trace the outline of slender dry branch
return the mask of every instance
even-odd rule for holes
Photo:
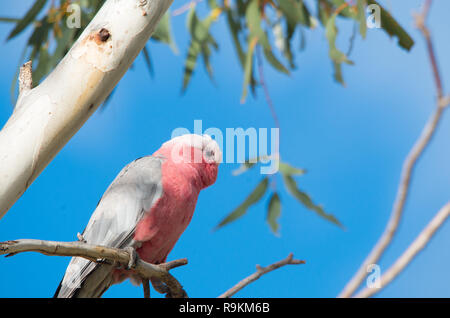
[[[126,267],[130,260],[130,256],[129,252],[120,249],[102,246],[91,245],[83,242],[60,242],[26,239],[11,241],[0,242],[0,255],[12,256],[18,253],[25,252],[38,252],[45,255],[58,256],[82,257],[94,262],[103,262],[108,261],[112,263],[115,262]],[[158,265],[148,263],[138,258],[135,265],[134,271],[145,279],[157,279],[161,281],[166,285],[171,296],[175,298],[188,297],[182,286],[169,272],[169,270],[187,264],[187,259],[181,259]]]
[[[450,215],[450,202],[448,202],[434,217],[413,242],[388,270],[384,273],[380,279],[380,288],[365,288],[354,297],[363,298],[370,297],[381,290],[398,276],[398,274],[404,270],[418,253],[427,245],[435,233],[443,224]]]
[[[425,23],[432,0],[426,0],[424,8],[421,14],[416,15],[416,25],[422,33],[427,44],[427,48],[430,61],[436,86],[437,94],[437,106],[435,111],[424,128],[421,135],[414,145],[404,162],[402,170],[402,174],[396,197],[388,224],[384,232],[379,240],[363,263],[353,277],[347,284],[341,293],[338,297],[351,297],[366,277],[368,266],[377,262],[391,242],[398,228],[407,198],[411,180],[415,166],[417,162],[430,142],[436,131],[444,110],[449,103],[449,98],[443,96],[443,92],[442,83],[437,65],[438,65],[429,30],[425,25]]]
[[[286,265],[294,265],[305,264],[306,261],[293,259],[293,254],[291,253],[288,257],[282,260],[272,264],[266,267],[261,267],[257,264],[257,271],[253,274],[244,279],[218,297],[219,298],[227,298],[231,297],[239,291],[251,283],[255,281],[265,274]]]
[[[426,25],[426,21],[430,7],[432,3],[432,0],[426,0],[421,14],[415,14],[415,20],[416,26],[421,32],[425,40],[427,47],[428,54],[430,61],[433,73],[436,88],[437,92],[437,97],[439,100],[443,98],[443,87],[436,56],[435,55],[433,43],[431,37],[430,31]]]
[[[173,11],[172,16],[178,16],[188,11],[198,3],[202,1],[203,0],[193,0],[188,3],[185,4],[178,8]]]
[[[263,88],[266,101],[269,107],[271,114],[272,117],[277,128],[280,129],[280,125],[278,117],[272,100],[265,80],[264,71],[261,53],[261,48],[259,44],[256,51],[257,64],[258,64],[259,81],[260,83]]]

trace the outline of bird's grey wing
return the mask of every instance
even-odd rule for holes
[[[151,208],[162,195],[162,183],[161,166],[163,158],[148,156],[136,160],[125,166],[103,195],[87,226],[82,235],[85,241],[90,244],[121,248],[133,245],[133,237],[136,226],[139,221]],[[55,296],[60,297],[71,297],[75,296],[86,297],[98,297],[112,284],[111,271],[111,265],[98,264],[79,257],[73,257],[67,269],[66,273]]]

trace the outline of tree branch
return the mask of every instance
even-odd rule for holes
[[[448,202],[434,217],[413,242],[388,270],[384,273],[380,279],[381,288],[366,288],[357,294],[355,297],[362,298],[370,297],[385,287],[397,277],[399,273],[403,271],[420,251],[427,245],[435,233],[443,224],[450,215],[450,202]]]
[[[366,270],[369,265],[377,262],[391,242],[398,228],[407,198],[411,180],[416,163],[430,142],[435,133],[443,113],[450,101],[448,97],[443,96],[442,82],[440,76],[437,65],[438,65],[434,51],[429,30],[425,25],[425,23],[432,0],[426,0],[424,8],[421,14],[416,15],[416,24],[426,40],[428,53],[432,68],[437,92],[437,106],[435,111],[424,128],[421,135],[414,145],[403,164],[401,180],[398,188],[396,197],[389,221],[385,230],[381,237],[370,253],[353,277],[347,284],[341,293],[338,297],[351,297],[363,281],[367,274]]]
[[[0,132],[0,219],[4,215],[62,148],[94,112],[110,93],[128,69],[147,42],[160,20],[171,4],[173,0],[135,0],[121,1],[107,0],[56,68],[35,88],[31,89],[31,65],[26,64],[21,73],[20,82],[21,92],[13,113]]]
[[[266,267],[261,267],[257,264],[257,271],[253,274],[247,277],[231,288],[217,298],[228,298],[232,296],[245,287],[251,283],[255,281],[265,274],[266,274],[283,266],[288,265],[294,265],[305,264],[306,261],[293,259],[293,254],[291,253],[288,257],[282,260],[270,265]]]
[[[6,254],[7,257],[23,252],[38,252],[45,255],[56,256],[61,256],[82,257],[94,262],[103,262],[108,261],[112,263],[116,262],[121,265],[127,266],[130,260],[130,254],[124,250],[109,247],[92,245],[82,242],[60,242],[25,239],[11,241],[0,242],[0,255]],[[148,263],[138,258],[133,271],[145,279],[156,278],[164,283],[167,287],[172,297],[177,298],[188,297],[182,286],[168,271],[172,269],[187,264],[187,259],[181,259],[158,265]]]

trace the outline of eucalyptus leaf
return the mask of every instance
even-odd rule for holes
[[[304,169],[300,169],[292,166],[284,162],[280,162],[279,165],[279,170],[282,174],[289,175],[301,175],[305,174],[306,171]]]
[[[317,214],[321,217],[333,223],[342,228],[344,227],[339,220],[334,216],[325,212],[322,206],[314,204],[312,200],[309,195],[302,191],[298,189],[296,182],[291,175],[283,175],[283,179],[288,192],[292,195],[301,203],[307,208]]]
[[[178,54],[178,48],[173,37],[171,29],[171,23],[170,19],[171,15],[169,11],[161,18],[161,19],[156,28],[152,36],[152,40],[153,39],[160,42],[168,44],[172,51],[176,54]]]
[[[377,1],[373,0],[368,0],[368,4],[374,4],[379,6],[381,11],[381,25],[382,29],[386,31],[390,37],[397,37],[399,46],[409,51],[412,47],[414,45],[414,41],[409,35],[391,15],[388,11],[383,8]]]
[[[11,32],[8,37],[7,40],[9,40],[14,37],[20,33],[28,26],[33,22],[36,17],[46,4],[47,0],[35,0],[34,4],[33,5],[21,20],[17,23],[15,27]]]
[[[269,181],[268,182],[268,178],[264,178],[256,187],[244,201],[244,202],[240,204],[237,208],[228,215],[216,226],[216,230],[221,227],[234,221],[243,216],[247,211],[250,206],[258,202],[264,195],[267,190]]]
[[[336,81],[340,82],[341,84],[345,84],[342,76],[341,65],[342,63],[353,64],[353,62],[349,60],[345,54],[336,47],[336,42],[338,30],[335,24],[337,15],[336,11],[328,20],[326,24],[326,31],[325,33],[329,43],[329,56],[333,63],[335,71],[334,77]]]
[[[365,0],[357,0],[357,16],[356,18],[359,23],[359,30],[362,37],[364,38],[366,37],[367,29],[367,25],[365,12],[367,5],[367,1]]]
[[[153,66],[152,63],[149,49],[145,45],[142,52],[144,57],[145,63],[146,61],[147,68],[151,77],[153,78],[154,74]]]
[[[272,231],[276,234],[278,234],[279,229],[278,218],[280,217],[281,213],[281,202],[279,197],[277,193],[273,193],[270,199],[268,206],[267,221]]]

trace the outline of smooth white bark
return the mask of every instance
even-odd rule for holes
[[[25,90],[20,94],[13,114],[0,132],[0,219],[4,215],[60,150],[102,103],[122,77],[148,40],[160,19],[172,3],[172,0],[108,0],[87,27],[68,53],[51,74],[38,86],[31,90]]]

